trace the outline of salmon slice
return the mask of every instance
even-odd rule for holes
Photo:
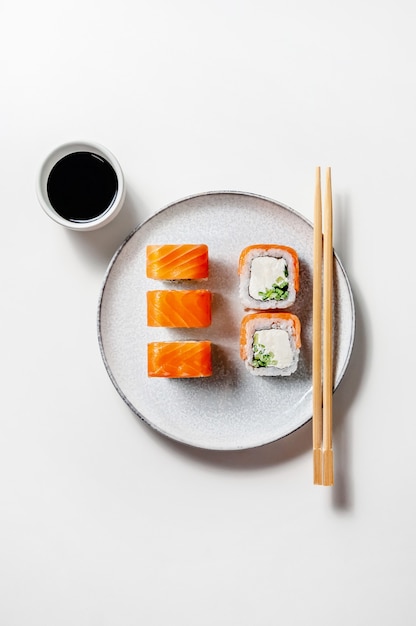
[[[153,327],[160,327],[193,328],[208,327],[211,323],[211,292],[207,290],[155,290],[147,292],[147,325]]]
[[[173,341],[171,342],[153,342],[148,344],[148,377],[179,378],[208,377],[212,375],[211,350],[211,341]]]
[[[179,245],[169,244],[163,245],[148,245],[146,251],[147,255],[146,262],[146,269],[147,277],[152,279],[165,280],[206,279],[208,276],[208,247],[204,244],[183,244]]]

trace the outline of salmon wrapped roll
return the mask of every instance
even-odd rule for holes
[[[246,309],[265,310],[285,309],[294,304],[299,287],[299,261],[296,251],[291,247],[273,244],[259,244],[246,247],[240,254],[238,271],[240,278],[240,298]]]
[[[178,245],[168,244],[162,245],[148,245],[146,251],[146,272],[148,278],[163,280],[199,280],[208,278],[208,247],[204,244],[182,244]]]
[[[176,378],[189,378],[208,377],[212,375],[211,345],[211,341],[172,341],[170,342],[153,342],[148,344],[148,377]]]
[[[147,324],[152,327],[193,328],[208,327],[211,323],[211,292],[207,290],[156,290],[147,292]]]
[[[240,355],[251,374],[261,376],[289,376],[297,370],[301,345],[301,326],[299,318],[295,315],[283,312],[263,312],[247,314],[242,320],[240,334]]]

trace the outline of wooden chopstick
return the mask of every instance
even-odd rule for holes
[[[323,296],[323,484],[328,486],[333,485],[334,480],[333,463],[332,434],[333,363],[332,346],[332,328],[333,270],[333,221],[331,168],[326,168],[326,191],[324,207],[323,259],[324,263]]]
[[[321,169],[316,167],[315,184],[314,223],[313,281],[313,344],[312,348],[313,360],[312,370],[313,402],[313,417],[312,421],[313,439],[313,478],[314,484],[322,485],[323,477],[322,442],[323,431],[322,414],[322,360],[321,356],[322,344],[321,316],[322,304],[322,209],[321,186]]]
[[[324,208],[323,235],[322,226],[321,171],[317,166],[315,182],[314,225],[313,295],[313,361],[312,365],[313,375],[313,470],[314,484],[330,486],[334,482],[332,436],[332,397],[333,393],[332,320],[333,284],[333,251],[332,196],[331,167],[326,169],[326,184]],[[323,263],[323,302],[322,299],[322,261]]]

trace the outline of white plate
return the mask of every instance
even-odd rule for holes
[[[282,438],[306,423],[312,416],[312,295],[313,229],[311,223],[293,210],[270,199],[247,193],[225,191],[207,193],[186,198],[164,208],[138,227],[118,249],[108,268],[99,301],[98,320],[98,336],[103,359],[110,378],[123,399],[137,416],[168,437],[196,447],[219,450],[232,450],[256,447]],[[240,252],[245,246],[258,243],[276,243],[291,246],[297,250],[300,263],[300,290],[295,304],[290,310],[299,316],[302,326],[302,345],[298,371],[287,378],[254,377],[246,369],[239,357],[239,329],[244,310],[238,298],[238,260]],[[170,288],[169,283],[146,278],[146,244],[206,243],[209,247],[210,274],[207,281],[194,281],[191,286],[207,288],[213,292],[212,325],[206,329],[180,329],[148,328],[146,322],[146,292],[151,289]],[[147,377],[147,342],[174,339],[204,339],[213,341],[213,377],[201,379],[156,379]],[[355,318],[353,298],[348,278],[339,260],[335,256],[334,280],[334,387],[339,385],[350,358],[354,338]]]

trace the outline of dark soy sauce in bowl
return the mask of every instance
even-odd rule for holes
[[[103,214],[112,206],[118,191],[118,182],[116,173],[108,161],[99,155],[92,152],[78,151],[63,157],[55,164],[50,173],[47,182],[47,194],[50,202],[55,211],[64,219],[74,222],[86,222],[94,219]]]

